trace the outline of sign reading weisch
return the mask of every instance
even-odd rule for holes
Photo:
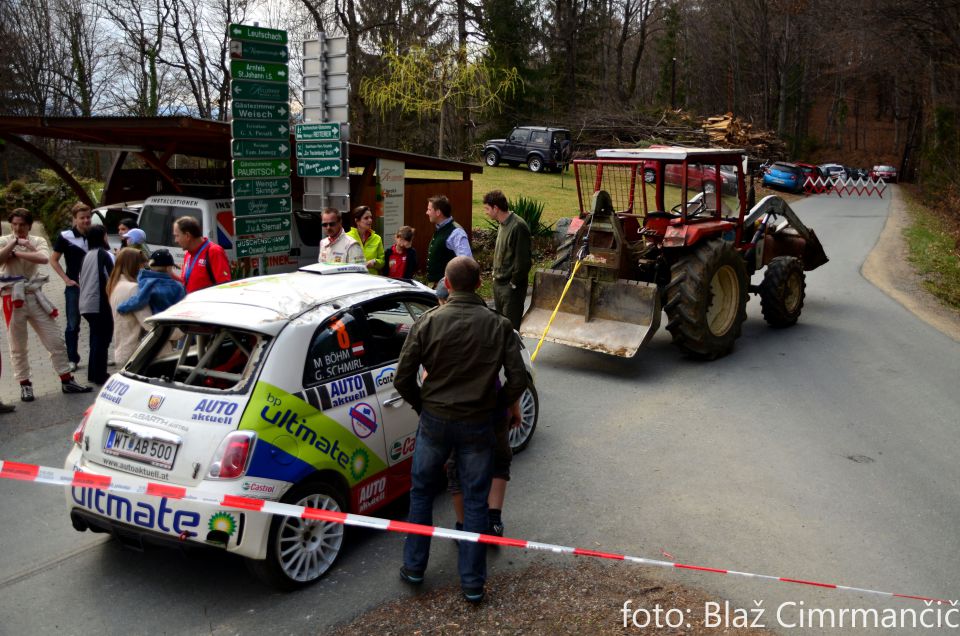
[[[288,52],[286,31],[243,25],[231,24],[228,29],[230,36],[232,116],[233,204],[236,235],[236,253],[238,257],[260,257],[268,255],[289,253],[291,244],[292,212],[289,158],[291,154],[289,119]],[[261,259],[261,273],[265,273],[265,261]]]

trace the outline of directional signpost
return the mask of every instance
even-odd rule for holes
[[[236,252],[238,257],[260,257],[260,273],[266,272],[266,255],[289,253],[291,245],[292,207],[290,173],[289,85],[287,31],[233,24],[229,26],[232,110],[233,202],[236,236]]]
[[[340,159],[342,155],[340,142],[303,142],[297,144],[297,159]]]

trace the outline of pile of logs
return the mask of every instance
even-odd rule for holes
[[[779,157],[785,152],[785,145],[772,131],[754,130],[752,125],[734,116],[732,112],[724,115],[709,117],[702,122],[702,130],[707,133],[711,145],[715,146],[726,147],[745,148],[751,155],[762,157]]]

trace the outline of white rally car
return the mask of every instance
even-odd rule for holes
[[[196,293],[152,319],[155,325],[125,367],[107,381],[76,431],[65,467],[101,475],[130,476],[226,495],[253,497],[331,510],[368,514],[408,492],[418,416],[392,387],[396,361],[409,328],[421,314],[438,303],[434,292],[419,284],[368,275],[362,265],[310,265],[297,272],[240,280]],[[246,557],[253,571],[269,583],[288,590],[315,581],[330,568],[341,550],[343,525],[210,506],[182,500],[122,494],[74,486],[67,491],[67,504],[76,530],[108,531],[127,542],[166,540],[215,546]],[[530,385],[521,399],[522,423],[510,432],[511,446],[518,452],[528,444],[537,424],[538,402],[528,353],[523,349]]]

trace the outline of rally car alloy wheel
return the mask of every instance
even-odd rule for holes
[[[531,383],[521,396],[520,403],[521,420],[519,424],[511,428],[509,432],[509,443],[513,453],[519,453],[527,447],[534,433],[537,424],[539,411],[539,404],[537,392]]]
[[[327,572],[337,559],[343,542],[344,526],[336,523],[302,519],[297,517],[275,517],[271,524],[267,558],[263,561],[249,561],[250,567],[254,574],[272,586],[287,590],[297,589],[315,582]],[[335,487],[324,481],[309,481],[295,487],[283,498],[283,502],[301,506],[340,512],[345,510],[342,496]]]

